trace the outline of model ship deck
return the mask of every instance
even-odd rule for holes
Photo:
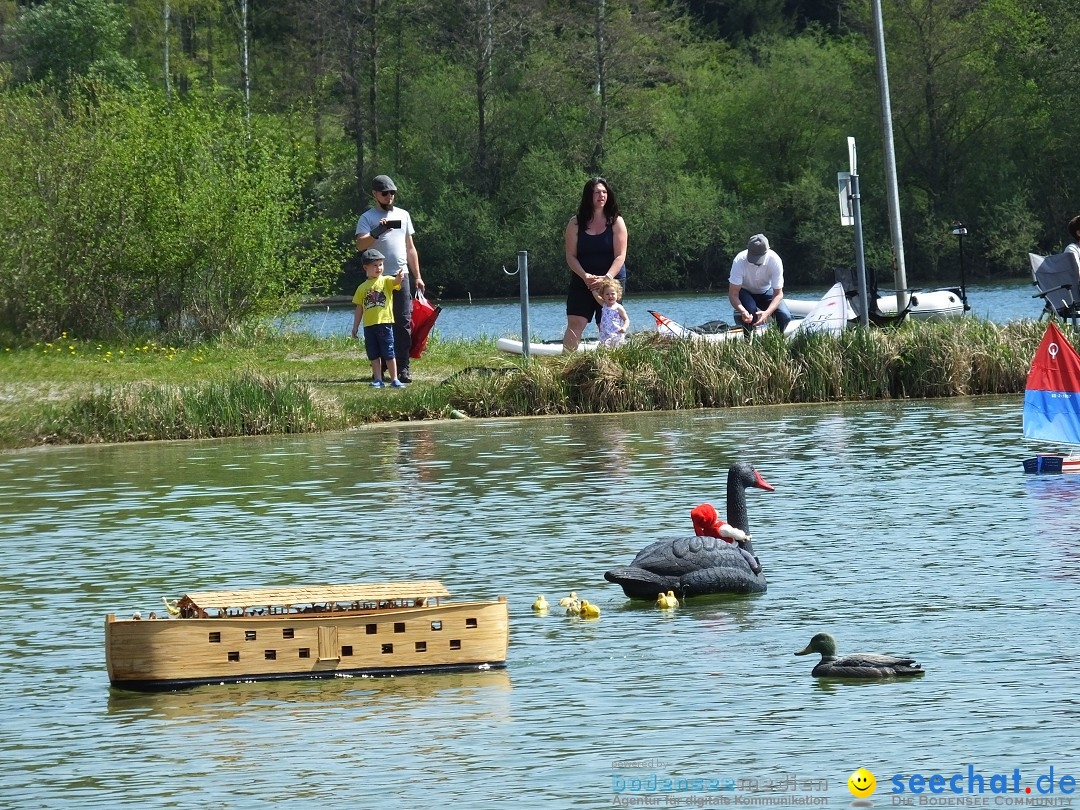
[[[115,686],[134,689],[168,689],[218,682],[397,674],[505,666],[508,637],[508,610],[505,596],[495,601],[441,603],[450,593],[437,581],[188,592],[169,609],[174,618],[151,620],[119,620],[110,613],[105,622],[106,659],[110,681]]]

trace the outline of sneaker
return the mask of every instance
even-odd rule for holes
[[[391,387],[396,388],[405,388],[406,384],[399,379],[394,379],[390,384]]]
[[[383,388],[384,384],[382,380],[375,380],[370,383],[372,388]]]
[[[413,382],[410,373],[408,369],[401,369],[398,376],[400,381],[404,383],[409,383]]]

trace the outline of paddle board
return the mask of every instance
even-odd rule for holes
[[[555,356],[563,353],[562,342],[544,342],[540,343],[530,342],[529,347],[529,356]],[[504,352],[519,355],[523,353],[523,342],[517,339],[507,338],[499,338],[496,342],[496,349]],[[596,340],[583,340],[579,345],[577,351],[590,351],[595,349],[598,344]]]

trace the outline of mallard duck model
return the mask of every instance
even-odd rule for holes
[[[709,594],[763,593],[767,587],[763,574],[753,572],[745,556],[753,557],[753,548],[749,536],[741,545],[750,555],[741,554],[738,546],[721,538],[706,536],[693,536],[660,540],[642,549],[629,566],[613,569],[605,573],[605,579],[621,586],[628,598],[654,600],[658,592],[672,591],[681,598]],[[749,463],[739,462],[729,468],[727,483],[727,522],[746,535],[750,534],[746,507],[745,490],[750,487],[775,491]]]
[[[814,677],[867,678],[881,678],[899,676],[916,676],[923,675],[924,671],[915,659],[884,654],[858,653],[837,657],[836,652],[836,642],[833,636],[826,632],[820,632],[813,636],[809,644],[803,649],[793,654],[800,656],[816,652],[821,655],[821,659],[811,672]]]

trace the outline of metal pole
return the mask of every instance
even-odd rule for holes
[[[960,292],[964,310],[966,312],[971,309],[966,297],[966,284],[964,258],[963,243],[963,237],[967,234],[967,230],[962,223],[958,222],[954,225],[952,233],[958,237],[960,268]]]
[[[869,311],[862,226],[861,217],[861,197],[859,189],[859,176],[853,173],[850,178],[851,182],[851,196],[855,231],[855,239],[857,274],[857,282],[860,305],[860,321],[863,326],[869,326]]]
[[[897,314],[902,313],[906,309],[908,300],[904,251],[902,238],[893,135],[893,131],[882,16],[880,0],[873,0],[874,31],[882,112],[882,120],[890,228],[894,257],[894,272],[897,302]]]
[[[528,277],[528,266],[527,251],[518,251],[518,269],[520,289],[522,347],[523,357],[529,358],[530,343],[529,322]]]

